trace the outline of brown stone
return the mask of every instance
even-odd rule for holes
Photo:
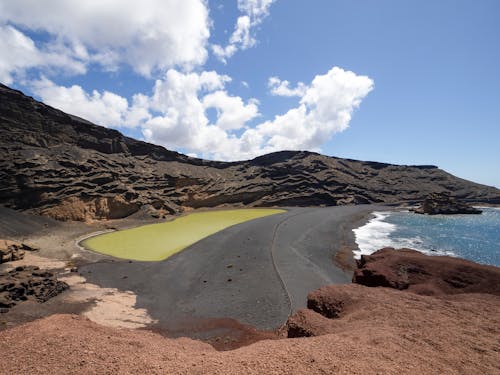
[[[372,287],[382,286],[408,291],[419,294],[433,295],[467,293],[484,293],[500,295],[500,269],[496,267],[478,264],[464,259],[445,256],[428,256],[417,251],[409,249],[384,248],[370,255],[363,255],[357,262],[357,268],[354,272],[353,282]]]

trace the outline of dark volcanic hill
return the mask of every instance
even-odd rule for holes
[[[189,208],[212,207],[226,204],[260,206],[285,205],[336,205],[381,202],[391,203],[420,200],[432,192],[447,191],[458,198],[478,202],[500,202],[500,190],[457,178],[434,166],[404,166],[329,157],[310,152],[286,151],[269,154],[247,161],[226,163],[196,159],[147,143],[126,137],[117,131],[102,127],[50,107],[0,84],[0,204],[13,208],[43,214],[57,218],[78,220],[125,217],[144,207],[157,214],[178,212]]]

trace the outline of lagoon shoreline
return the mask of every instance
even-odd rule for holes
[[[356,246],[352,230],[368,220],[372,212],[381,206],[365,205],[317,208],[289,208],[289,219],[279,227],[274,257],[285,283],[292,292],[291,302],[287,297],[272,266],[271,255],[269,251],[273,228],[278,224],[275,217],[237,225],[202,240],[166,261],[160,262],[139,262],[118,259],[79,248],[75,240],[102,231],[131,228],[162,221],[134,217],[90,224],[51,222],[39,231],[29,232],[29,227],[38,228],[30,222],[18,226],[19,220],[13,220],[12,215],[22,216],[36,221],[46,219],[21,214],[4,208],[2,212],[4,217],[10,216],[10,233],[17,231],[18,236],[10,234],[10,238],[35,243],[40,249],[37,255],[51,259],[57,259],[67,266],[63,273],[76,266],[79,275],[85,279],[85,284],[132,293],[136,299],[135,309],[147,310],[151,318],[146,320],[145,327],[177,336],[188,335],[200,337],[206,334],[193,331],[186,322],[199,326],[201,321],[209,321],[212,327],[214,319],[227,319],[236,322],[230,326],[253,327],[264,331],[278,329],[292,312],[305,306],[307,293],[315,288],[332,283],[349,283],[355,263],[351,255]],[[297,247],[297,243],[306,248],[305,257],[288,249]],[[194,298],[200,293],[206,294],[206,285],[210,285],[210,292],[204,299]],[[67,299],[57,297],[52,303],[57,312],[57,299],[67,305]],[[20,309],[18,321],[26,321],[26,315]],[[15,326],[16,314],[12,314],[14,319],[5,326]],[[251,254],[255,244],[260,249],[258,254]],[[307,280],[302,286],[293,280]],[[164,283],[171,286],[165,292]],[[237,255],[234,248],[242,249]],[[300,233],[309,232],[305,237]]]

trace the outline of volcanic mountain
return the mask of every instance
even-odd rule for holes
[[[0,204],[12,208],[49,216],[63,220],[85,220],[122,218],[141,210],[157,216],[180,212],[194,208],[225,206],[271,206],[336,205],[374,203],[394,203],[419,201],[432,192],[448,192],[457,198],[474,202],[500,203],[500,190],[458,178],[432,165],[411,166],[361,161],[331,157],[305,151],[282,151],[239,162],[222,162],[197,159],[151,144],[127,137],[115,130],[105,128],[48,106],[4,85],[0,85]]]

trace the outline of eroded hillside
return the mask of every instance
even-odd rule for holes
[[[192,208],[234,205],[267,206],[278,205],[336,205],[386,202],[390,203],[420,200],[430,192],[447,191],[460,198],[472,201],[500,203],[500,190],[458,178],[434,166],[402,166],[329,157],[314,153],[298,151],[286,151],[265,155],[249,161],[227,163],[195,159],[151,144],[126,137],[117,131],[102,127],[50,107],[0,84],[0,204],[13,208],[43,214],[64,220],[87,220],[125,217],[142,209],[157,215],[179,212]]]

